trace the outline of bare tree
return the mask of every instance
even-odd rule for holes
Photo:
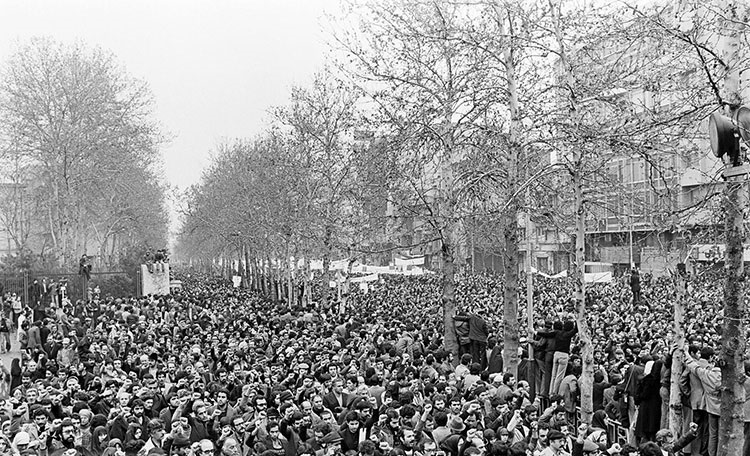
[[[40,207],[45,213],[44,220],[38,219],[33,222],[44,227],[60,266],[68,264],[83,251],[91,235],[92,222],[103,214],[99,211],[107,200],[117,199],[120,208],[131,193],[119,194],[123,189],[112,182],[123,184],[143,178],[155,180],[157,176],[150,171],[158,158],[157,149],[162,137],[151,115],[152,98],[146,84],[129,77],[109,53],[79,45],[65,46],[44,39],[36,39],[19,49],[6,65],[0,84],[0,107],[7,152],[27,163],[25,179],[42,184],[28,187],[40,197]],[[164,214],[163,198],[125,202],[124,206],[144,205],[146,201],[153,203],[147,210],[152,213],[152,219]],[[166,227],[161,240],[166,243]],[[156,185],[155,192],[163,191]]]

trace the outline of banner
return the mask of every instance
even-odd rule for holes
[[[394,261],[395,266],[411,266],[424,265],[425,261],[425,257],[423,256],[421,257],[406,259],[395,258]]]
[[[377,274],[372,274],[365,276],[352,278],[350,281],[352,283],[358,283],[371,282],[379,280],[379,275]]]
[[[584,273],[584,281],[588,283],[608,283],[612,281],[613,277],[611,272],[596,272],[592,273]]]
[[[233,286],[234,288],[238,288],[241,284],[242,280],[242,277],[236,275],[232,277]]]
[[[329,270],[346,270],[348,267],[349,260],[347,259],[342,259],[344,260],[339,260],[331,261],[329,265]]]
[[[552,278],[556,279],[560,278],[564,278],[568,277],[568,271],[566,270],[564,270],[560,272],[549,277]]]

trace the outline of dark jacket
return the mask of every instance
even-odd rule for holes
[[[470,341],[487,342],[489,332],[486,321],[481,317],[473,313],[468,315],[462,315],[460,314],[453,317],[457,321],[468,321],[469,327],[468,337]]]

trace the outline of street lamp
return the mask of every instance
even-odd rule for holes
[[[742,165],[742,158],[740,143],[740,138],[750,144],[750,108],[746,107],[739,107],[730,118],[717,112],[711,115],[709,119],[709,135],[711,148],[714,155],[718,158],[722,158],[726,155],[725,163],[730,166],[735,167]],[[730,177],[726,172],[724,177]]]

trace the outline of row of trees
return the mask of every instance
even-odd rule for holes
[[[165,187],[160,183],[158,149],[164,138],[152,114],[153,98],[146,84],[130,77],[111,54],[79,44],[65,45],[45,39],[35,39],[18,49],[2,68],[0,80],[0,171],[2,178],[0,192],[0,225],[9,237],[12,249],[31,266],[68,270],[77,266],[77,258],[84,253],[99,257],[105,266],[114,267],[121,257],[138,245],[166,246],[168,226],[165,203]]]
[[[331,25],[333,60],[329,69],[315,76],[310,86],[293,89],[288,105],[274,110],[271,128],[259,137],[224,145],[199,183],[185,197],[179,253],[188,258],[244,258],[255,276],[276,274],[281,281],[292,281],[295,267],[289,260],[324,258],[324,291],[330,278],[327,267],[332,257],[377,258],[382,252],[423,250],[438,258],[434,262],[442,276],[446,348],[457,350],[450,322],[454,311],[455,270],[469,257],[469,238],[500,246],[504,259],[504,359],[510,371],[516,371],[519,334],[518,272],[519,216],[525,214],[569,233],[575,242],[576,313],[583,347],[582,410],[585,420],[592,414],[593,353],[586,319],[584,269],[586,221],[612,194],[633,191],[632,185],[612,175],[611,163],[627,156],[648,166],[649,207],[660,216],[661,229],[677,231],[701,203],[683,205],[679,174],[706,153],[704,119],[726,103],[722,94],[725,75],[746,67],[746,53],[736,53],[730,61],[721,57],[728,28],[746,30],[746,6],[687,1],[646,8],[626,4],[602,6],[551,0],[547,2],[509,2],[491,0],[474,2],[377,1],[352,3]],[[299,280],[310,277],[305,268]]]

